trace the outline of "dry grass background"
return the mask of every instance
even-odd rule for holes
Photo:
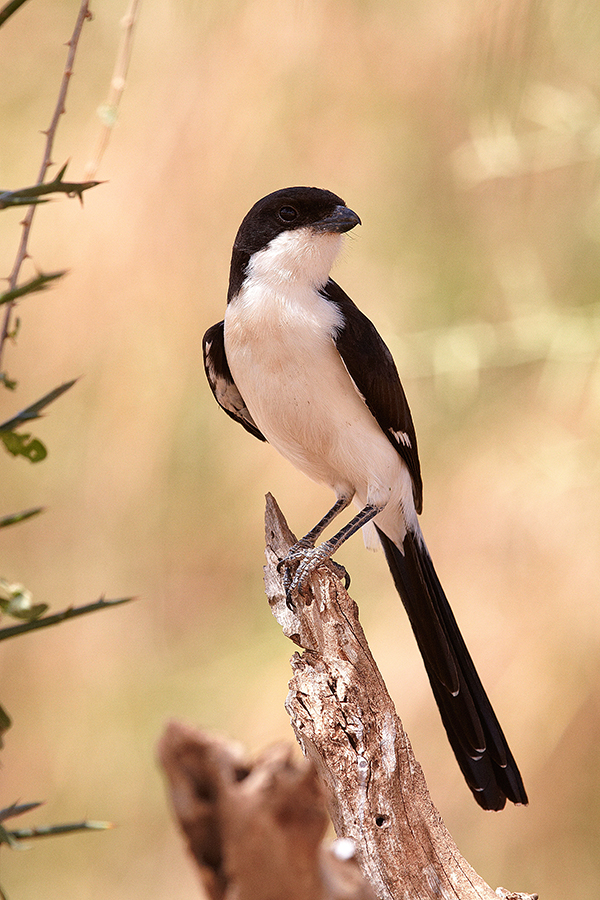
[[[525,776],[531,806],[485,815],[472,802],[445,741],[416,649],[381,555],[367,554],[357,538],[339,556],[350,569],[367,634],[426,773],[432,795],[465,856],[491,884],[538,891],[544,900],[598,897],[600,662],[599,272],[600,14],[592,0],[501,0],[346,1],[188,0],[143,6],[118,127],[99,175],[108,182],[85,195],[85,208],[65,199],[38,210],[31,245],[36,266],[46,271],[68,266],[72,273],[56,290],[21,303],[22,331],[6,362],[20,389],[1,398],[6,415],[72,376],[84,376],[34,429],[51,447],[42,466],[1,456],[2,514],[43,502],[47,514],[2,534],[2,574],[25,585],[56,609],[106,596],[139,595],[139,602],[2,645],[2,702],[15,718],[2,755],[2,801],[47,799],[37,823],[104,817],[118,823],[114,831],[39,842],[25,854],[3,852],[0,879],[12,900],[191,898],[198,892],[166,807],[153,747],[164,723],[171,715],[222,731],[257,750],[274,739],[292,739],[283,706],[291,650],[269,614],[261,587],[263,495],[271,489],[299,534],[312,525],[331,499],[228,420],[216,407],[201,372],[200,335],[223,313],[231,244],[240,219],[258,196],[287,184],[317,184],[341,194],[365,223],[350,238],[335,276],[375,321],[396,354],[416,420],[425,479],[424,529],[443,582]],[[77,3],[27,4],[0,32],[1,115],[0,180],[5,188],[30,184],[36,173]],[[69,177],[81,177],[98,128],[94,111],[106,96],[124,3],[105,0],[85,29],[54,160],[71,159]],[[18,240],[18,212],[6,211],[0,219],[0,272],[9,273]]]

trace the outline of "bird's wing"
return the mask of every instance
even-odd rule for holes
[[[334,335],[334,341],[349,374],[368,407],[384,433],[406,464],[412,479],[415,508],[419,514],[422,510],[422,482],[415,430],[408,404],[392,355],[373,324],[334,281],[330,279],[321,292],[329,301],[335,303],[342,312],[344,324]]]
[[[224,322],[222,321],[208,329],[203,338],[203,353],[205,370],[209,384],[217,402],[228,415],[239,423],[251,434],[263,441],[267,441],[256,425],[233,379],[226,356],[224,342]]]

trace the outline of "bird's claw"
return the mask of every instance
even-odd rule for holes
[[[330,563],[334,570],[336,577],[341,581],[343,581],[346,592],[349,588],[351,583],[351,579],[350,575],[344,566],[336,562],[332,559],[330,559]]]
[[[294,597],[302,593],[302,587],[299,583],[299,571],[307,556],[315,548],[309,545],[303,545],[300,541],[293,546],[285,557],[277,563],[277,569],[278,573],[283,573],[283,583],[286,599],[286,605],[292,612],[296,612],[296,603]]]
[[[350,585],[350,576],[345,568],[332,560],[330,556],[331,550],[325,542],[317,547],[304,545],[299,541],[277,565],[277,570],[280,574],[283,570],[283,582],[286,598],[286,605],[294,613],[296,609],[295,597],[305,595],[310,577],[317,568],[323,563],[329,561],[332,566],[337,577],[344,582],[346,591]],[[295,572],[292,574],[294,564],[296,564]]]

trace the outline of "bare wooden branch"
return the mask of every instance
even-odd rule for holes
[[[159,744],[158,754],[167,778],[169,793],[176,818],[187,839],[188,847],[197,866],[203,887],[211,900],[374,900],[374,895],[366,884],[354,858],[353,848],[339,841],[326,848],[323,839],[328,820],[321,787],[311,764],[297,757],[292,748],[280,745],[268,749],[255,761],[250,761],[240,746],[175,722],[169,724]]]
[[[108,145],[112,132],[117,120],[119,103],[125,88],[127,75],[133,47],[133,33],[137,18],[140,0],[130,0],[127,11],[121,22],[122,34],[115,65],[106,102],[100,108],[101,129],[95,149],[85,168],[84,180],[88,181],[95,176]]]
[[[461,855],[430,798],[425,779],[368,646],[358,618],[358,608],[341,584],[331,563],[321,567],[312,579],[310,596],[292,612],[286,605],[282,577],[276,568],[295,541],[275,500],[268,494],[266,514],[266,550],[265,585],[271,608],[286,635],[305,651],[292,658],[293,675],[286,704],[295,734],[307,758],[313,762],[326,793],[326,801],[338,836],[353,840],[363,872],[380,900],[439,900],[498,900],[499,895],[490,888]],[[536,895],[503,895],[533,900]]]

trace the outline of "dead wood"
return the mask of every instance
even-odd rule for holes
[[[183,833],[209,900],[438,900],[537,900],[537,895],[514,893],[499,888],[495,893],[462,857],[430,798],[424,777],[371,653],[358,619],[358,608],[338,579],[334,564],[323,564],[313,576],[309,596],[298,600],[294,612],[286,606],[282,577],[276,568],[295,540],[272,496],[267,496],[265,586],[271,609],[286,635],[304,651],[292,657],[293,674],[286,703],[293,728],[306,759],[298,759],[289,747],[274,746],[252,761],[239,745],[177,723],[169,724],[159,744],[158,755],[166,776],[173,811]],[[329,810],[338,839],[332,845],[324,842]]]
[[[430,798],[425,779],[368,646],[358,618],[358,608],[344,588],[330,563],[321,566],[312,578],[310,597],[298,601],[295,612],[287,607],[278,563],[286,556],[295,539],[274,499],[268,494],[266,513],[266,550],[265,583],[271,609],[286,635],[305,652],[294,654],[286,707],[291,717],[291,723],[304,754],[313,763],[325,791],[327,804],[337,836],[353,840],[363,873],[380,900],[493,900],[511,895],[494,892],[461,855]],[[532,900],[536,895],[512,895]]]
[[[279,745],[270,748],[253,762],[240,746],[173,721],[167,727],[159,743],[158,754],[165,773],[174,814],[185,836],[204,888],[210,900],[374,900],[374,895],[364,881],[348,842],[322,843],[328,821],[322,790],[312,765],[295,754],[293,748]]]

